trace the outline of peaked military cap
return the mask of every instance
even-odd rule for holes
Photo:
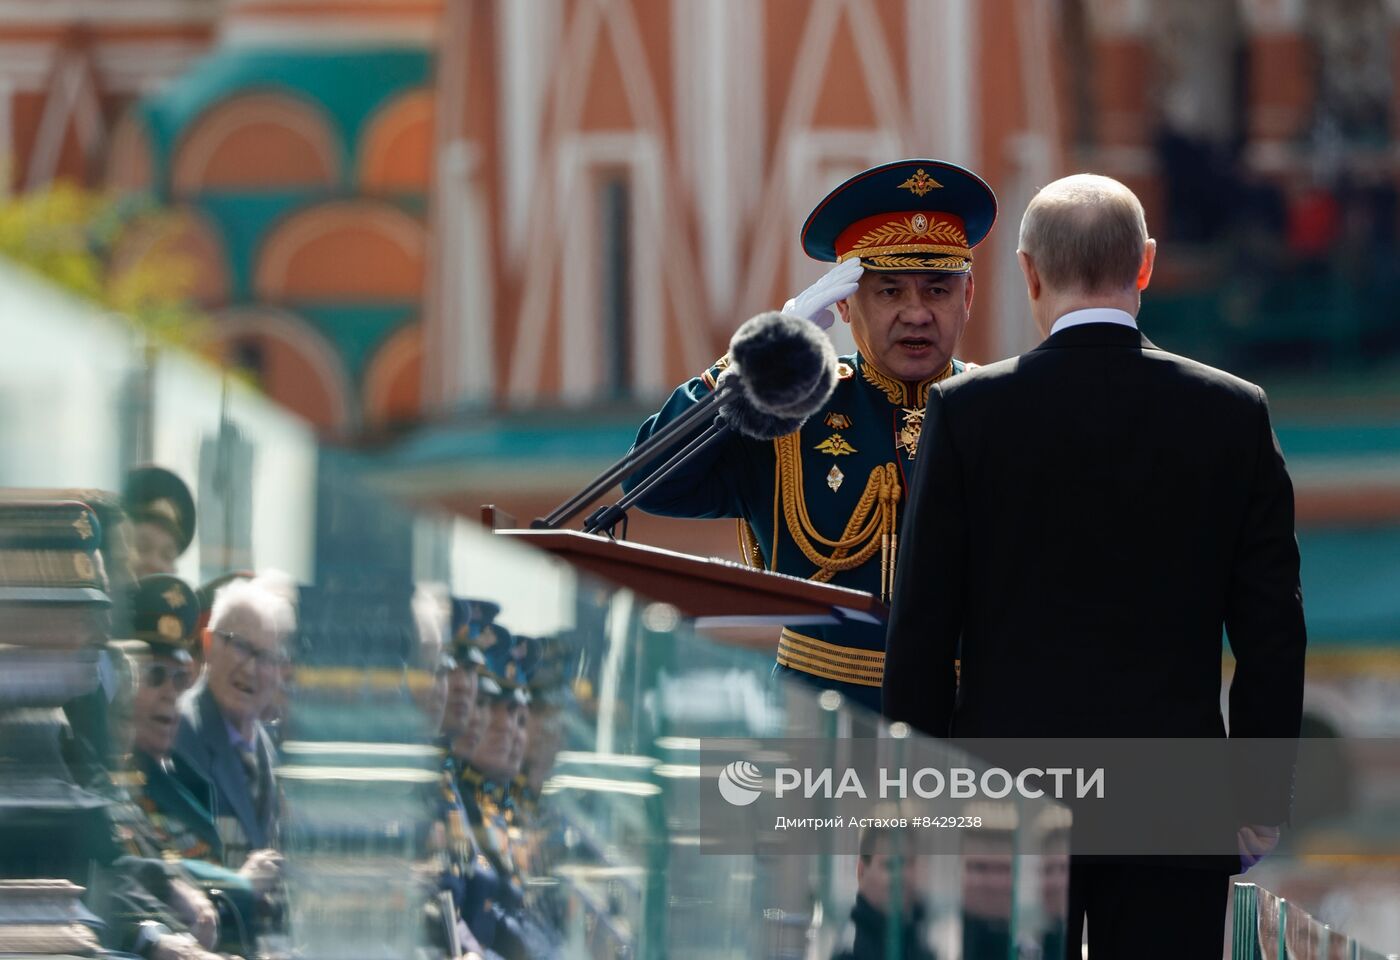
[[[836,262],[858,257],[866,269],[879,272],[918,272],[965,273],[971,268],[972,251],[988,234],[998,213],[994,192],[979,176],[957,165],[933,159],[907,159],[875,166],[841,183],[816,205],[801,229],[802,249],[815,260]]]
[[[48,501],[0,501],[0,601],[35,603],[109,603],[106,580],[96,554],[102,537],[102,528],[95,512],[86,504],[70,500]]]
[[[195,591],[179,577],[163,574],[151,574],[139,580],[131,598],[132,638],[146,642],[155,654],[171,656],[181,660],[191,660],[196,642],[201,609]]]
[[[547,706],[558,706],[568,700],[567,661],[573,651],[567,641],[557,636],[536,638],[526,638],[524,651],[521,657],[522,666],[528,679],[528,687],[533,701],[538,701]]]
[[[502,625],[493,623],[484,627],[480,633],[470,641],[480,652],[485,663],[480,669],[480,690],[488,696],[512,699],[520,703],[528,703],[528,676],[523,668],[522,661],[526,638],[515,636]]]
[[[195,503],[189,488],[173,471],[154,465],[136,467],[128,473],[123,498],[127,513],[134,522],[152,522],[168,530],[176,542],[179,553],[183,553],[193,539],[196,521]]]
[[[491,601],[468,598],[452,598],[451,606],[452,651],[459,664],[469,667],[482,668],[487,664],[481,646],[476,642],[488,628],[493,628],[495,617],[499,614],[500,606]]]

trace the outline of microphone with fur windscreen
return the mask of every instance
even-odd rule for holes
[[[837,380],[837,362],[834,348],[826,334],[809,321],[774,311],[754,316],[737,330],[730,341],[730,366],[719,378],[715,395],[720,408],[719,418],[729,429],[753,439],[767,441],[797,431],[811,415],[822,409],[834,390]]]
[[[669,453],[676,451],[617,503],[594,512],[585,523],[584,532],[609,530],[622,520],[628,508],[679,467],[734,433],[765,442],[795,431],[827,402],[837,383],[836,353],[826,334],[808,320],[770,310],[746,321],[731,338],[729,353],[730,365],[719,377],[715,391],[633,449],[589,485],[534,526],[558,529],[612,486]]]

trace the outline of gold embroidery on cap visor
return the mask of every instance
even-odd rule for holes
[[[867,229],[847,248],[838,254],[839,263],[856,256],[869,266],[879,269],[960,272],[969,268],[972,257],[965,230],[960,224],[923,213],[914,213]]]
[[[157,631],[160,636],[168,640],[179,640],[183,633],[181,621],[174,615],[166,614],[159,618],[157,624]]]
[[[869,268],[890,272],[902,271],[917,272],[967,273],[971,266],[971,258],[953,257],[935,257],[927,258],[912,256],[861,256],[862,263]],[[855,253],[841,257],[843,261]]]

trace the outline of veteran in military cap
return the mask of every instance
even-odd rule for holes
[[[158,573],[173,574],[177,560],[193,540],[196,520],[195,502],[188,486],[173,471],[154,465],[144,465],[128,472],[123,493],[125,509],[133,524],[135,556],[133,564],[137,577]]]
[[[916,456],[930,386],[969,366],[952,355],[970,318],[973,299],[972,251],[990,232],[998,207],[990,187],[970,170],[935,159],[910,159],[875,166],[838,185],[814,207],[801,230],[800,243],[809,257],[838,265],[783,308],[824,328],[835,322],[831,307],[850,328],[857,350],[839,361],[837,386],[827,405],[795,432],[768,443],[731,435],[711,452],[663,482],[638,504],[648,512],[675,517],[737,517],[743,559],[756,567],[866,591],[888,600],[892,588],[902,512]],[[846,624],[782,629],[775,670],[842,693],[873,710],[879,710],[884,656],[884,626],[875,624]],[[703,400],[729,363],[727,356],[676,390],[663,408],[638,431],[638,444]]]
[[[133,712],[134,738],[134,767],[144,782],[132,792],[170,848],[184,858],[222,862],[222,845],[212,811],[213,797],[176,777],[171,757],[180,719],[178,698],[193,685],[199,674],[192,654],[198,642],[197,626],[201,610],[195,593],[181,578],[157,573],[140,579],[131,599],[132,638],[144,642],[150,652],[141,674]]]

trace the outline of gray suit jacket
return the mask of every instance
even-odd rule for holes
[[[260,810],[254,802],[246,771],[238,750],[230,740],[225,720],[205,680],[201,680],[182,697],[179,705],[181,716],[174,752],[178,775],[199,777],[209,785],[215,819],[230,815],[238,821],[251,850],[274,846],[276,833],[277,799],[273,767],[275,755],[271,741],[260,722],[255,727],[261,792],[264,800]]]

